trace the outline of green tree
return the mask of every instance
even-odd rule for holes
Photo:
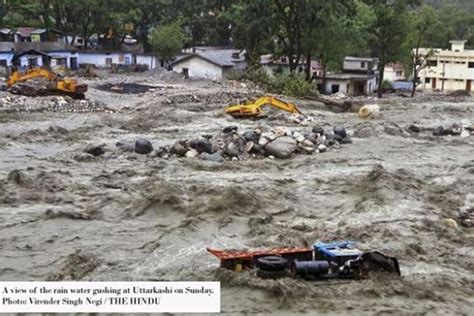
[[[369,27],[368,41],[374,55],[378,58],[378,66],[379,78],[378,97],[382,97],[383,90],[382,83],[384,79],[384,68],[387,63],[399,61],[402,57],[403,51],[401,48],[405,42],[408,30],[408,9],[420,4],[420,0],[366,0],[365,2],[370,6],[373,12],[373,17]]]
[[[274,15],[276,20],[280,25],[279,29],[275,30],[275,35],[277,36],[279,45],[281,45],[283,53],[287,56],[289,64],[290,71],[294,73],[304,53],[304,35],[306,22],[305,18],[305,14],[307,14],[308,4],[308,0],[274,0],[275,7],[275,11]]]
[[[448,4],[440,7],[438,11],[438,15],[440,23],[443,26],[438,28],[438,32],[436,37],[432,39],[433,45],[439,48],[449,48],[449,41],[459,39],[470,40],[471,45],[474,45],[474,12],[471,10],[466,10],[452,4]]]
[[[276,24],[271,13],[272,0],[245,0],[240,3],[232,6],[228,13],[228,18],[233,21],[231,34],[234,45],[239,48],[246,50],[247,67],[252,71],[258,69],[261,55],[271,50],[272,42],[272,27]]]
[[[183,46],[186,41],[186,37],[184,33],[181,28],[179,21],[172,22],[173,23],[161,26],[153,30],[150,35],[150,42],[154,52],[158,54],[163,63],[168,64],[181,50]]]
[[[419,74],[427,65],[427,59],[434,54],[432,43],[434,39],[438,36],[439,30],[442,26],[439,22],[439,17],[433,7],[425,5],[420,10],[411,12],[410,15],[410,31],[407,40],[407,45],[411,52],[409,64],[413,75],[412,82],[413,80],[413,86],[411,96],[414,97],[416,92],[416,88],[419,78]]]

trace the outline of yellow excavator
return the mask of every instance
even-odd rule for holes
[[[27,81],[31,79],[42,77],[47,79],[50,83],[47,87],[47,90],[52,92],[70,96],[77,99],[83,99],[87,90],[88,86],[84,84],[78,84],[77,80],[68,78],[62,78],[57,74],[53,72],[43,68],[32,68],[34,69],[29,69],[24,72],[21,72],[15,69],[8,78],[7,83],[8,88],[12,88],[15,84]],[[22,91],[19,88],[18,91]]]
[[[272,96],[263,96],[253,102],[249,101],[240,104],[234,105],[230,105],[225,108],[225,113],[229,114],[236,118],[240,118],[257,117],[263,112],[263,108],[266,104],[288,112],[296,114],[303,114],[294,104],[289,102],[285,102],[279,99]]]

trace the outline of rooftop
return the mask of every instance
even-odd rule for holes
[[[366,80],[375,77],[375,75],[373,74],[367,74],[347,73],[335,73],[333,74],[327,74],[326,77],[327,79],[338,80]]]
[[[175,64],[179,63],[190,58],[195,57],[201,58],[209,62],[221,67],[230,67],[235,66],[236,63],[243,62],[246,60],[242,51],[235,49],[210,49],[212,50],[195,51],[197,52],[182,57],[177,59],[174,63]],[[233,57],[238,53],[238,59]]]
[[[18,34],[23,37],[27,37],[31,36],[31,33],[36,30],[36,28],[28,27],[21,27],[16,29],[16,34]]]
[[[289,65],[289,62],[287,57],[285,56],[283,56],[279,58],[271,54],[268,54],[260,56],[260,64],[263,65],[273,64],[276,65]],[[305,64],[305,61],[300,59],[298,65],[301,65]]]
[[[376,58],[359,57],[347,56],[343,59],[346,61],[362,61],[371,62],[376,61]]]
[[[45,52],[54,51],[78,51],[75,47],[68,45],[63,42],[18,42],[20,43],[14,42],[0,42],[0,52],[15,52],[15,53],[27,51],[29,50],[33,50]]]

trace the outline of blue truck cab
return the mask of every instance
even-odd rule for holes
[[[338,266],[342,265],[349,260],[356,259],[364,253],[355,247],[356,243],[353,241],[342,241],[327,243],[316,241],[313,245],[314,252],[315,256],[315,260],[325,260],[336,263]]]

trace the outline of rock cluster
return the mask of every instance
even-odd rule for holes
[[[103,102],[92,100],[75,100],[68,96],[59,96],[51,98],[45,98],[31,97],[16,95],[8,95],[0,98],[0,111],[9,112],[18,112],[22,113],[39,112],[45,112],[49,111],[58,112],[110,112],[113,110],[108,109]]]
[[[443,127],[442,125],[438,126],[433,129],[433,136],[457,136],[466,137],[470,136],[470,134],[468,130],[460,124],[455,123],[449,127]]]
[[[178,140],[169,148],[161,153],[162,156],[174,155],[180,157],[199,157],[202,159],[214,161],[233,160],[238,160],[264,157],[285,159],[291,157],[296,154],[304,154],[323,153],[333,146],[337,146],[340,144],[352,143],[344,127],[337,126],[332,130],[328,131],[321,127],[313,127],[312,130],[305,133],[294,131],[284,127],[277,127],[268,131],[263,131],[259,128],[249,131],[239,132],[237,126],[229,126],[223,129],[221,133],[215,136],[209,135],[205,135],[201,137],[188,140]]]

